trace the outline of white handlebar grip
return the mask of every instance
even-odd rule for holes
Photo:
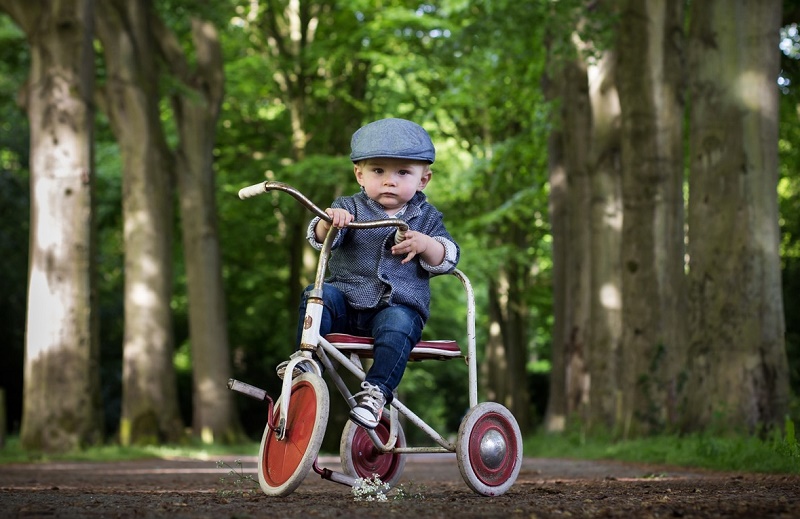
[[[395,234],[395,244],[398,244],[405,240],[405,232],[399,229],[398,229]]]
[[[239,198],[243,200],[265,193],[266,189],[265,182],[261,182],[261,183],[249,186],[241,189],[238,193]]]

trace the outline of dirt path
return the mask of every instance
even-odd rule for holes
[[[229,518],[348,517],[416,519],[430,517],[486,518],[490,517],[551,518],[579,517],[708,518],[731,517],[756,518],[800,518],[800,476],[776,476],[707,472],[609,462],[593,462],[526,458],[516,483],[504,496],[489,498],[476,495],[463,482],[453,455],[428,455],[409,458],[401,484],[404,489],[419,495],[381,503],[355,501],[348,487],[323,480],[313,472],[295,492],[286,498],[270,498],[258,492],[251,495],[236,494],[232,476],[227,483],[219,479],[228,476],[229,469],[217,467],[217,460],[155,460],[115,463],[65,463],[0,465],[0,517],[45,518]],[[244,473],[255,476],[255,457],[242,457]],[[337,459],[323,458],[320,465],[338,470]],[[234,457],[223,460],[235,467]]]

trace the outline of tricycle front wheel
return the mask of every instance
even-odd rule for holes
[[[326,429],[329,413],[329,392],[323,380],[315,373],[306,373],[293,380],[286,426],[285,439],[279,440],[275,431],[267,425],[262,437],[258,459],[258,476],[260,487],[265,494],[272,496],[286,496],[295,490],[303,481],[311,469],[319,451]],[[283,399],[279,398],[274,409],[274,424],[278,424],[280,416],[280,406]]]

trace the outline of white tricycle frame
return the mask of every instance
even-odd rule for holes
[[[366,373],[360,360],[372,356],[372,339],[341,334],[318,335],[323,308],[322,290],[332,243],[340,229],[332,226],[320,252],[314,286],[308,295],[302,336],[298,350],[290,356],[281,388],[281,393],[276,403],[263,389],[232,379],[227,383],[230,389],[268,403],[268,418],[259,449],[258,476],[260,487],[269,496],[287,496],[296,489],[312,469],[325,479],[350,486],[375,476],[391,487],[397,484],[402,474],[407,455],[417,453],[455,453],[460,472],[468,486],[479,495],[494,496],[504,494],[517,478],[522,462],[522,440],[516,418],[498,402],[478,402],[474,294],[468,278],[457,268],[452,274],[460,280],[466,293],[467,307],[467,352],[464,356],[455,341],[421,341],[412,350],[410,360],[465,358],[468,368],[469,408],[461,422],[455,442],[450,441],[402,403],[396,394],[376,429],[368,430],[348,421],[345,426],[340,443],[342,472],[319,467],[317,457],[327,427],[330,399],[317,358],[330,379],[351,408],[356,405],[356,400],[338,370],[344,369],[363,382]],[[241,189],[238,197],[245,199],[276,190],[290,194],[315,215],[330,222],[330,217],[295,188],[280,182],[266,181]],[[423,431],[437,445],[431,446],[407,446],[399,416]],[[401,239],[408,226],[404,220],[394,218],[365,222],[351,222],[348,227],[354,229],[396,226]],[[295,377],[290,376],[302,362],[305,372]]]

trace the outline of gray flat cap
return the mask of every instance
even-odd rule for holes
[[[398,158],[425,161],[432,164],[435,159],[435,149],[429,135],[422,127],[415,123],[407,120],[395,118],[387,118],[367,124],[354,133],[351,140],[351,159],[354,163],[365,159],[382,157],[391,158]]]

